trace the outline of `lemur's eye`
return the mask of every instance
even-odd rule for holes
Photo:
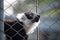
[[[34,16],[32,15],[34,14],[29,14],[30,17]]]
[[[28,15],[31,16],[33,15]]]

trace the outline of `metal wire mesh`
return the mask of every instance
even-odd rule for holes
[[[60,16],[59,15],[52,16],[55,12],[59,12],[57,11],[57,6],[55,4],[53,4],[50,2],[50,3],[49,2],[47,6],[41,7],[39,5],[40,2],[42,2],[42,0],[40,1],[40,0],[37,0],[38,1],[38,8],[41,9],[39,10],[37,9],[37,13],[40,13],[41,16],[41,22],[38,28],[39,31],[38,33],[39,36],[38,36],[38,39],[35,38],[32,38],[28,40],[59,40],[57,39],[58,38],[58,35],[60,32],[59,32],[60,30],[59,29],[60,29]],[[14,1],[11,3],[6,0],[3,1],[7,3],[8,7],[4,8],[4,12],[9,15],[9,13],[8,10],[10,7],[13,7],[15,11],[14,13],[19,13],[19,12],[27,12],[28,11],[36,12],[36,9],[35,8],[36,8],[35,2],[36,3],[36,0],[34,1],[35,3],[33,4],[34,6],[32,6],[32,8],[31,7],[26,8],[27,7],[27,3],[21,4],[20,2],[19,5],[21,5],[21,7],[24,8],[22,10],[19,9],[19,10],[15,7],[15,5],[14,5],[17,1]],[[10,33],[14,36],[11,37],[8,34],[7,37],[9,37],[9,39],[11,39],[12,40],[12,37],[16,37],[17,36],[17,34],[19,35],[19,37],[22,37],[23,38],[23,40],[25,40],[25,37],[22,36],[21,34],[18,33],[24,28],[20,29],[18,31],[16,29],[13,28],[12,29],[10,27],[12,27],[17,24],[16,23],[17,23],[21,25],[18,21],[11,26],[8,23],[6,23],[9,27],[5,32],[8,32],[10,30],[14,32],[14,34]],[[48,11],[52,13],[43,13]],[[53,12],[51,12],[51,10],[54,10]],[[0,9],[3,9],[0,7]],[[56,14],[59,14],[60,12]],[[51,3],[52,5],[50,5]],[[34,11],[32,11],[33,9]],[[54,37],[55,35],[56,37]],[[32,34],[33,35],[34,33]],[[34,37],[34,36],[31,36]],[[52,7],[50,8],[50,7]],[[40,10],[42,10],[40,11]],[[44,15],[44,14],[46,14]],[[36,34],[37,35],[37,33]],[[43,0],[44,1],[44,0]],[[45,3],[46,3],[46,2]],[[26,6],[25,5],[26,5]],[[47,8],[46,7],[47,7]],[[59,7],[60,8],[60,7]],[[24,10],[23,10],[24,9]],[[7,11],[6,11],[7,10]],[[53,35],[54,34],[54,35]],[[52,38],[51,37],[52,37]],[[53,38],[54,37],[54,38]]]
[[[41,7],[39,6],[42,11],[42,12],[41,12],[42,14],[40,14],[41,15],[41,22],[39,26],[39,30],[41,31],[39,32],[39,38],[40,40],[60,40],[58,37],[58,34],[60,36],[60,32],[59,32],[60,30],[59,29],[60,29],[60,23],[57,22],[60,20],[60,18],[59,18],[60,16],[58,16],[60,12],[58,12],[58,8],[60,9],[60,7],[58,7],[56,6],[56,3],[53,2],[51,3],[52,2],[48,3],[46,6],[46,7],[44,6],[44,7]],[[47,0],[47,2],[44,3],[47,3],[49,1]],[[56,0],[55,2],[57,2],[58,3]],[[52,10],[54,10],[53,12]],[[56,14],[55,12],[57,12]],[[55,15],[52,15],[55,14]],[[43,14],[45,14],[43,15]],[[60,2],[60,1],[59,1]],[[60,4],[60,3],[59,3]],[[52,7],[53,7],[53,8]],[[51,8],[52,8],[52,9]],[[44,10],[44,11],[43,11]],[[46,11],[47,11],[47,12]],[[52,12],[51,11],[52,11]],[[43,12],[44,12],[44,13]],[[46,12],[46,13],[45,13]],[[58,15],[57,14],[58,14]]]

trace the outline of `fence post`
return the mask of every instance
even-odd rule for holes
[[[3,16],[3,12],[4,14],[3,9],[3,0],[0,0],[0,40],[5,40],[4,37],[4,27]]]

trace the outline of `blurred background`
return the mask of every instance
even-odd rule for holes
[[[36,10],[38,14],[39,13],[41,17],[41,19],[40,17],[41,22],[38,26],[38,30],[36,29],[34,33],[29,36],[29,40],[60,40],[60,0],[11,0],[13,1],[9,0],[4,0],[4,16],[7,15],[9,16],[14,14],[15,15],[19,13],[26,12],[31,12],[29,11],[36,13]],[[38,38],[37,36],[38,34]]]

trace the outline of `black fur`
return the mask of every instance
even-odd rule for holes
[[[37,15],[34,19],[33,21],[36,22],[38,22],[40,18],[40,15]]]
[[[33,19],[33,13],[31,13],[27,12],[26,14],[25,12],[26,17],[29,19]]]
[[[12,21],[12,22],[6,21],[4,22],[4,31],[6,35],[6,40],[27,40],[28,36],[27,35],[25,29],[23,28],[23,26],[22,26],[24,24],[21,22],[19,20],[18,22],[17,21]],[[15,25],[12,24],[16,23]],[[9,24],[9,25],[6,24]],[[22,36],[19,35],[22,35]],[[17,22],[17,23],[16,22]],[[18,23],[19,22],[19,23]],[[10,26],[9,26],[10,25]],[[12,25],[13,25],[13,26]],[[11,26],[12,26],[12,27]],[[16,35],[15,34],[16,34]],[[14,36],[15,35],[15,36]],[[23,36],[23,37],[22,36]],[[12,39],[11,39],[12,38]]]

